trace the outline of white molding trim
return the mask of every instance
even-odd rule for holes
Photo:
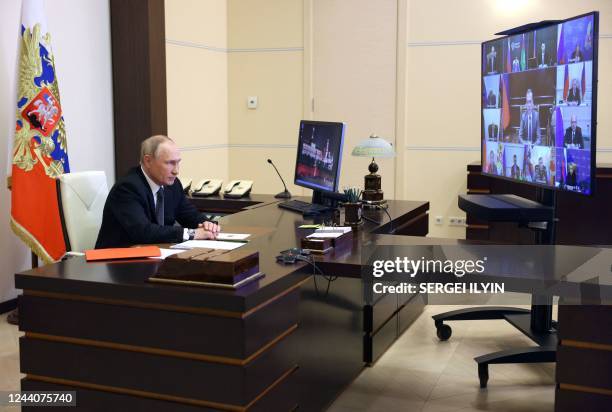
[[[236,48],[228,49],[228,53],[240,53],[261,52],[303,52],[304,48],[302,47],[286,47],[284,48]]]
[[[479,147],[455,146],[406,146],[405,149],[407,151],[438,151],[436,152],[445,151],[473,152],[480,152],[481,148]],[[608,153],[612,152],[612,147],[601,147],[596,150],[597,153]]]
[[[448,46],[453,46],[476,45],[480,45],[486,40],[458,40],[456,41],[431,41],[411,42],[407,42],[407,47],[425,47]],[[612,34],[600,34],[599,37],[601,39],[612,39]]]
[[[261,148],[288,149],[297,149],[297,144],[248,144],[242,143],[240,144],[229,144],[228,147],[231,148]]]
[[[175,40],[166,38],[166,44],[184,47],[197,48],[212,51],[224,53],[228,52],[228,48],[223,48],[211,46],[199,43],[191,42],[187,41]]]
[[[298,145],[294,144],[293,145],[285,144],[238,144],[217,144],[194,146],[189,146],[179,147],[179,150],[184,151],[193,151],[204,150],[219,149],[242,148],[247,148],[270,149],[296,149]]]
[[[439,41],[417,42],[408,42],[406,47],[417,47],[450,46],[476,45],[480,45],[484,41],[474,40],[461,40],[459,41]]]
[[[228,148],[228,144],[213,144],[209,145],[193,146],[189,146],[179,147],[180,152],[181,151],[196,151],[200,150],[221,149],[226,149]]]
[[[443,146],[406,146],[404,150],[411,151],[449,151],[472,152],[480,152],[481,148],[479,147],[457,146],[447,146],[449,147]]]
[[[211,51],[223,53],[234,53],[257,52],[301,52],[305,49],[302,47],[270,48],[222,48],[194,42],[170,39],[166,38],[166,44],[168,44],[183,47],[196,48]]]

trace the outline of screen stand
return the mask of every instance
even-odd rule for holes
[[[481,388],[486,388],[488,380],[488,364],[555,362],[557,345],[556,324],[552,319],[552,296],[532,295],[531,310],[508,307],[483,307],[463,309],[444,313],[433,316],[438,336],[443,341],[451,337],[452,329],[443,321],[465,320],[504,319],[514,326],[540,346],[534,347],[505,350],[474,358],[478,365],[478,372]],[[459,208],[484,221],[515,222],[521,227],[527,227],[534,231],[537,245],[555,245],[556,225],[556,190],[538,188],[537,202],[512,195],[460,195],[458,202]]]

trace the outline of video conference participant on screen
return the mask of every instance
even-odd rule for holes
[[[539,124],[539,114],[535,110],[533,99],[533,93],[531,89],[528,89],[526,93],[526,98],[525,111],[521,116],[519,128],[519,143],[529,143],[539,145],[541,144],[541,136]]]
[[[580,106],[581,102],[581,91],[579,86],[578,85],[578,80],[574,78],[573,80],[572,78],[572,87],[569,89],[567,98],[567,102],[569,103],[573,102]]]
[[[546,49],[546,45],[545,43],[541,43],[541,45],[540,49],[537,53],[538,67],[542,68],[550,66],[552,61],[550,54]]]
[[[566,129],[564,137],[564,147],[569,148],[584,149],[584,143],[582,134],[582,130],[577,124],[577,118],[575,114],[572,113],[570,122],[571,126]]]
[[[489,154],[489,161],[487,167],[487,173],[492,174],[499,174],[498,172],[496,160],[494,151],[492,149]]]
[[[570,163],[568,167],[568,171],[565,182],[567,186],[574,187],[578,186],[577,185],[577,168],[576,164],[572,163]]]
[[[571,55],[571,59],[568,61],[575,63],[582,61],[583,61],[583,55],[580,49],[580,47],[578,43],[576,43],[576,47],[572,53]]]
[[[489,52],[488,52],[486,56],[487,60],[487,72],[490,73],[496,73],[497,71],[496,66],[497,60],[496,62],[497,53],[494,46],[491,46],[491,48]]]
[[[497,124],[491,123],[488,127],[488,136],[489,140],[497,141],[498,140],[498,136],[499,128]]]
[[[535,169],[534,178],[535,182],[540,183],[547,184],[548,182],[548,175],[547,170],[545,164],[544,166],[543,158],[540,156],[538,159],[538,164],[534,166],[536,167],[533,169]]]
[[[517,163],[517,158],[516,154],[514,155],[513,156],[513,164],[511,168],[511,177],[514,179],[519,179],[521,175],[521,171],[520,168]]]
[[[493,91],[491,89],[488,93],[487,98],[487,105],[489,108],[493,108],[497,107],[497,97]]]

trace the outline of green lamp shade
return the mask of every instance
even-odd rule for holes
[[[387,158],[395,156],[395,151],[392,145],[384,139],[375,135],[371,135],[370,137],[362,141],[353,149],[352,154],[354,156],[366,157]]]

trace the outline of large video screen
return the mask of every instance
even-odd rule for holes
[[[593,12],[534,30],[489,41],[482,44],[482,104],[481,155],[484,174],[545,187],[591,195],[595,166],[596,84],[597,68],[598,12]]]

